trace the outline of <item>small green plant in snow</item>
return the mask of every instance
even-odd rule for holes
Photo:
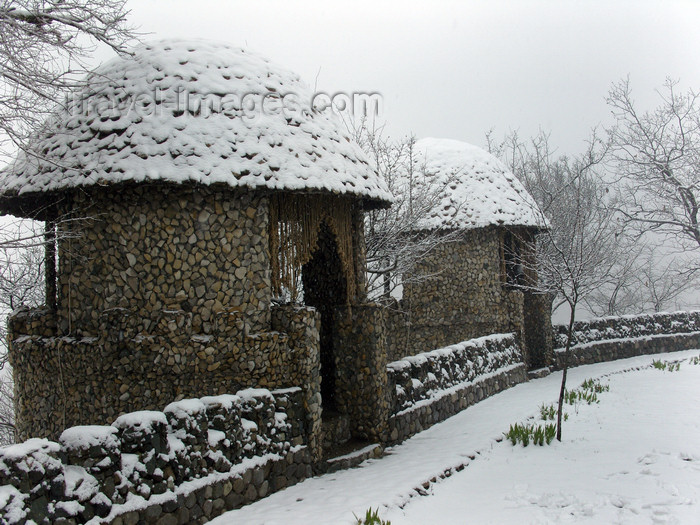
[[[556,409],[553,404],[548,405],[542,404],[540,407],[540,416],[543,421],[553,420],[556,418]]]
[[[652,366],[658,370],[667,371],[671,372],[680,370],[680,362],[673,362],[657,360],[652,361]]]
[[[602,385],[598,379],[587,379],[582,383],[580,388],[584,390],[588,390],[592,392],[598,393],[607,392],[609,391],[609,385]]]
[[[505,435],[511,442],[515,446],[518,442],[522,443],[524,447],[528,446],[531,442],[536,445],[543,446],[545,443],[550,445],[556,434],[556,425],[547,423],[542,425],[521,424],[517,423],[510,426],[509,430]]]
[[[548,405],[542,404],[540,407],[540,416],[541,420],[546,421],[552,421],[556,420],[557,412],[557,407],[553,404]],[[568,414],[564,412],[563,417],[564,421],[568,420]]]
[[[378,508],[373,511],[370,507],[366,512],[364,519],[356,516],[355,517],[357,520],[356,525],[391,525],[390,521],[385,521],[381,519],[378,514]]]
[[[609,385],[602,385],[598,379],[587,379],[582,383],[578,389],[570,391],[566,390],[564,394],[564,402],[567,404],[574,405],[576,411],[578,414],[578,408],[581,403],[585,403],[589,405],[594,403],[599,404],[598,394],[600,393],[609,391]]]

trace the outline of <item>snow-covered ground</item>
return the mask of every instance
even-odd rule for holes
[[[610,391],[600,394],[600,404],[568,409],[569,419],[564,425],[563,442],[544,447],[513,445],[500,438],[510,424],[538,414],[538,405],[555,401],[561,377],[559,373],[506,390],[391,449],[385,458],[368,461],[358,468],[314,478],[246,507],[226,514],[212,522],[219,525],[244,523],[248,525],[350,524],[369,507],[380,508],[380,515],[395,525],[455,524],[590,523],[637,523],[700,524],[700,365],[682,364],[679,371],[671,372],[648,368],[616,373],[636,367],[646,367],[653,359],[674,360],[700,355],[700,350],[641,357],[571,369],[568,384],[572,389],[589,377],[603,377],[600,382],[610,384]],[[466,464],[465,469],[439,480],[441,474]],[[423,490],[422,484],[437,476],[438,480]]]

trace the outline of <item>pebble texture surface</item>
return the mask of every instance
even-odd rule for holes
[[[121,316],[124,330],[133,334],[154,332],[157,325],[171,324],[167,311],[183,311],[189,315],[183,330],[198,334],[212,334],[216,328],[216,314],[223,311],[241,315],[251,333],[269,327],[269,307],[271,300],[268,237],[268,200],[259,194],[226,189],[189,186],[148,185],[123,187],[120,191],[79,192],[60,209],[60,216],[77,220],[59,221],[58,242],[58,304],[59,334],[73,336],[91,335],[119,327],[110,316]]]
[[[197,396],[230,393],[245,387],[281,388],[304,385],[304,402],[309,411],[309,429],[315,435],[320,417],[320,394],[314,391],[318,382],[318,321],[316,312],[310,308],[279,307],[286,311],[273,310],[275,319],[292,318],[288,322],[278,321],[276,327],[289,329],[289,333],[278,332],[244,333],[234,321],[240,318],[224,314],[218,322],[219,330],[213,334],[193,334],[181,327],[188,326],[190,315],[183,311],[169,311],[169,323],[158,324],[163,330],[121,341],[108,337],[83,337],[24,335],[36,326],[51,326],[52,312],[31,310],[19,311],[10,320],[11,341],[10,355],[16,384],[16,414],[20,439],[36,436],[55,438],[68,426],[108,423],[124,412],[136,410],[153,410],[174,400]]]
[[[524,328],[523,303],[523,292],[505,287],[501,266],[501,230],[495,227],[465,231],[460,240],[440,245],[421,262],[418,271],[429,276],[420,282],[408,284],[404,287],[402,300],[390,311],[387,326],[388,359],[392,361],[407,356],[489,334],[514,332],[522,336]]]
[[[690,333],[700,331],[700,311],[679,311],[677,312],[603,317],[586,321],[576,321],[573,326],[572,345],[578,345],[598,341],[639,337],[665,334]],[[555,349],[565,348],[568,325],[553,325]]]
[[[388,421],[388,442],[394,443],[405,439],[451,416],[477,402],[515,384],[527,380],[527,373],[521,350],[513,334],[498,334],[459,343],[392,362],[387,365],[390,402],[390,417]]]
[[[573,342],[568,359],[568,366],[576,366],[620,359],[641,355],[687,350],[700,347],[700,311],[647,314],[600,318],[587,321],[575,322],[572,336]],[[555,366],[561,370],[567,358],[565,352],[567,325],[555,325],[554,330],[554,338],[557,347],[555,351]]]
[[[272,392],[261,389],[242,390],[236,394],[185,400],[169,404],[163,411],[141,411],[122,415],[110,425],[73,427],[65,430],[56,441],[34,439],[0,450],[0,521],[9,525],[84,524],[94,519],[115,525],[203,523],[224,512],[244,505],[297,482],[311,475],[311,455],[302,442],[305,423],[300,388]]]

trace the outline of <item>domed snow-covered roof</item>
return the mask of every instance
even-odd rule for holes
[[[23,155],[7,168],[0,179],[0,197],[6,202],[17,196],[36,196],[82,186],[151,181],[221,183],[237,187],[316,191],[354,195],[378,205],[392,199],[384,182],[370,166],[366,157],[330,109],[316,112],[312,107],[312,93],[297,75],[243,49],[215,42],[166,40],[140,46],[129,56],[113,59],[96,69],[79,92],[73,93],[54,121],[48,125],[31,147],[37,157]]]
[[[436,198],[438,202],[420,226],[425,229],[469,229],[496,225],[547,228],[537,212],[537,204],[520,182],[501,161],[481,148],[463,142],[447,139],[425,138],[416,141],[414,148],[417,169],[426,175],[421,183],[430,192],[439,192]]]

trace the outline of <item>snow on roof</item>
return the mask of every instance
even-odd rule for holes
[[[88,77],[86,86],[71,96],[56,118],[36,140],[32,149],[38,154],[38,159],[23,155],[5,170],[0,180],[0,197],[47,193],[76,187],[124,182],[167,181],[171,182],[222,183],[235,187],[320,191],[354,195],[378,203],[392,200],[386,185],[370,166],[365,155],[343,127],[339,117],[330,110],[312,111],[312,91],[295,74],[245,50],[225,44],[206,41],[163,40],[137,47],[131,56],[116,58],[102,65]]]
[[[417,161],[416,167],[425,174],[428,186],[438,192],[437,203],[421,225],[426,229],[468,229],[484,227],[491,225],[540,227],[547,227],[538,214],[536,203],[520,182],[500,160],[482,149],[467,143],[449,139],[424,138],[416,141],[414,150]]]

